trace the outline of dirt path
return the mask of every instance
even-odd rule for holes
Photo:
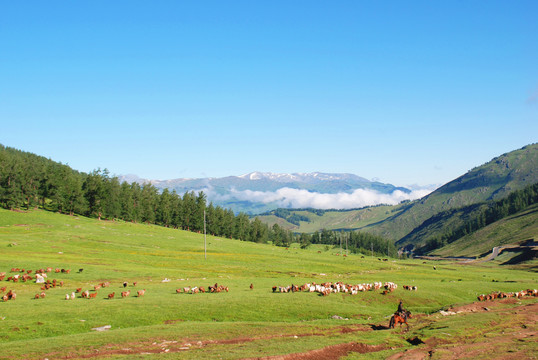
[[[470,313],[483,312],[491,312],[496,313],[507,319],[501,331],[491,331],[487,329],[482,333],[478,332],[473,336],[455,337],[448,340],[433,337],[426,339],[408,338],[407,341],[417,346],[413,348],[407,348],[389,357],[390,360],[404,360],[427,359],[434,357],[438,359],[535,359],[538,352],[538,303],[526,301],[520,302],[512,298],[479,302],[448,309],[445,316],[465,316]],[[148,354],[186,352],[216,345],[228,345],[280,338],[293,338],[317,336],[325,336],[329,333],[310,333],[291,335],[276,334],[263,337],[245,337],[230,339],[199,341],[177,340],[166,340],[121,344],[114,344],[82,353],[68,355],[62,354],[47,354],[44,358],[70,359],[106,358],[115,355],[141,355]],[[300,353],[250,358],[243,360],[336,360],[353,353],[368,353],[386,350],[388,345],[369,345],[356,342],[349,342]],[[330,331],[334,334],[341,333],[375,331],[388,329],[383,325],[352,325],[336,327]],[[419,314],[414,318],[417,322],[440,323],[439,314],[427,315]],[[507,304],[518,305],[511,307],[501,306]]]
[[[487,301],[474,303],[449,309],[446,316],[480,312],[491,312],[496,313],[506,320],[502,325],[502,330],[498,331],[493,328],[498,324],[491,323],[491,328],[481,332],[475,332],[474,335],[455,337],[448,341],[434,338],[427,339],[417,348],[409,349],[390,356],[388,360],[418,360],[434,358],[441,359],[537,359],[538,343],[538,303],[522,303],[516,307],[506,308],[501,307],[502,304],[515,304],[519,301],[511,297],[508,299]]]

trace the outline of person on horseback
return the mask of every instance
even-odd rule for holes
[[[407,320],[407,311],[403,308],[402,301],[401,299],[398,306],[398,308],[395,314],[396,314],[402,317],[406,320]]]

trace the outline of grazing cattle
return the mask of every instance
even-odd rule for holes
[[[486,295],[482,294],[477,297],[478,300],[481,301],[489,300],[493,300],[497,298],[505,298],[516,297],[517,299],[521,299],[525,297],[526,296],[538,296],[538,290],[534,290],[528,289],[526,290],[522,290],[518,292],[513,293],[511,292],[506,293],[504,292],[494,292]]]
[[[42,298],[45,298],[46,294],[45,292],[42,292],[38,295]]]
[[[250,287],[250,289],[253,290],[253,285],[251,282]]]
[[[99,290],[101,287],[101,285],[95,285],[94,288],[95,291]]]
[[[144,296],[145,292],[145,289],[141,290],[138,290],[137,292],[137,296],[140,297]]]
[[[128,283],[127,282],[123,282],[123,286],[124,288],[127,287]]]
[[[2,287],[1,289],[0,287],[0,292],[5,292],[6,291],[6,287]]]
[[[133,286],[136,286],[137,284],[137,282],[133,282]]]
[[[68,294],[65,295],[65,300],[70,300],[70,295]]]
[[[108,294],[108,299],[113,299],[115,295],[115,292],[111,292],[113,293]]]
[[[76,296],[74,291],[73,293],[72,291],[71,296],[71,300],[74,300]]]
[[[181,293],[182,289],[178,288],[180,289],[176,289],[176,293],[179,293],[177,294]]]
[[[122,298],[127,297],[130,295],[130,291],[123,291],[125,292],[121,292],[121,294]]]
[[[89,298],[96,298],[97,294],[97,292],[93,292],[95,293],[90,293],[89,296]]]
[[[88,298],[90,293],[89,294],[89,290],[85,290],[87,291],[82,292],[81,297],[84,298]]]
[[[40,297],[40,295],[39,294],[35,294],[34,299],[39,299]]]
[[[78,293],[82,291],[82,288],[77,288],[76,291],[76,293]]]

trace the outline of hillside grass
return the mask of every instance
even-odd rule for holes
[[[431,255],[446,256],[462,256],[477,257],[492,251],[493,247],[520,243],[530,239],[536,240],[538,236],[538,203],[523,211],[491,224],[469,235],[465,236],[442,248],[433,251]]]
[[[473,302],[478,294],[496,291],[515,291],[536,287],[536,273],[489,266],[468,267],[448,262],[429,262],[391,259],[384,261],[363,255],[336,256],[337,250],[315,245],[303,250],[294,244],[290,249],[207,236],[207,260],[204,256],[204,236],[200,234],[150,225],[107,221],[61,215],[43,211],[17,212],[0,210],[0,272],[10,273],[11,268],[37,269],[46,267],[71,269],[70,274],[49,272],[49,279],[64,280],[65,286],[48,290],[44,299],[34,299],[34,295],[41,292],[39,285],[32,282],[24,283],[0,282],[17,293],[17,300],[0,303],[0,359],[79,358],[104,349],[149,348],[162,341],[209,344],[184,353],[157,355],[163,358],[231,359],[293,353],[351,341],[401,348],[408,346],[398,331],[378,332],[344,332],[341,327],[387,324],[400,299],[412,313],[433,313],[450,305]],[[325,298],[312,293],[272,293],[271,287],[326,281],[341,281],[353,284],[378,281],[392,281],[400,285],[396,291],[384,296],[377,290],[356,295],[331,294]],[[64,300],[65,295],[80,287],[85,290],[105,281],[111,281],[111,287],[98,290],[97,299]],[[207,286],[215,283],[228,286],[231,291],[217,294],[177,294],[176,289],[188,286]],[[223,345],[225,339],[254,338],[248,343]],[[119,296],[125,280],[132,295],[123,299]],[[135,356],[115,354],[116,358],[144,358],[150,356],[139,353]],[[110,324],[113,329],[100,333],[90,329]],[[418,286],[418,291],[411,292],[401,289],[404,284]],[[137,289],[146,289],[146,296],[138,298],[135,294]],[[107,294],[115,291],[117,297],[108,301]],[[333,314],[350,320],[334,320]]]
[[[306,210],[289,210],[291,214],[297,214],[308,218],[310,222],[300,221],[299,226],[292,224],[285,220],[274,215],[257,215],[259,219],[270,226],[276,223],[283,228],[296,232],[303,233],[312,233],[321,229],[330,230],[354,230],[363,229],[385,220],[391,216],[397,215],[402,209],[401,205],[392,206],[388,205],[351,210],[325,211],[321,216]]]

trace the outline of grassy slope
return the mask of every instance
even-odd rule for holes
[[[465,206],[492,199],[497,200],[506,196],[512,191],[521,189],[528,185],[538,182],[538,144],[533,144],[500,156],[485,164],[471,170],[466,174],[448,183],[422,199],[396,217],[377,226],[375,232],[391,238],[397,240],[402,238],[429,218],[439,212]]]
[[[538,205],[535,205],[524,211],[494,223],[470,235],[464,237],[444,247],[433,252],[434,255],[447,256],[478,256],[492,250],[493,247],[504,245],[518,243],[530,239],[538,239]]]
[[[0,272],[16,267],[34,269],[50,266],[71,269],[71,274],[49,274],[51,278],[65,281],[65,287],[48,290],[45,299],[33,300],[34,294],[40,292],[38,284],[0,282],[18,294],[17,300],[0,304],[0,358],[54,358],[68,354],[86,354],[94,348],[131,346],[135,342],[151,342],[172,339],[181,341],[218,340],[246,336],[276,338],[240,347],[227,347],[225,351],[218,345],[186,354],[183,358],[242,358],[252,356],[282,354],[319,348],[331,344],[357,340],[357,333],[334,332],[337,327],[387,322],[400,297],[411,311],[429,313],[452,304],[473,301],[477,294],[496,290],[513,291],[536,286],[535,274],[522,271],[500,269],[489,265],[473,267],[473,271],[460,271],[461,266],[437,262],[437,270],[433,272],[431,263],[410,260],[385,262],[356,255],[343,258],[330,251],[317,251],[322,247],[303,250],[292,247],[287,251],[281,248],[212,237],[208,237],[208,258],[204,260],[203,235],[148,225],[105,221],[66,216],[39,211],[20,213],[0,210]],[[401,285],[399,290],[384,297],[377,292],[362,293],[356,296],[335,295],[320,297],[310,293],[272,294],[271,286],[339,280],[351,283],[393,281]],[[393,345],[397,347],[408,346],[397,332],[371,332],[360,335],[360,342]],[[175,289],[190,285],[206,286],[216,282],[229,286],[230,293],[189,295],[175,293]],[[111,281],[112,287],[100,290],[96,299],[64,300],[64,296],[78,287],[89,289],[101,281]],[[115,290],[117,297],[124,281],[138,281],[138,285],[129,289],[146,289],[145,297],[107,300],[105,295]],[[333,335],[296,340],[280,336],[288,334],[310,334],[319,332]],[[90,328],[112,324],[112,330],[104,333],[92,332]],[[406,292],[400,289],[402,284],[418,285],[419,292]],[[334,320],[330,317],[336,314],[352,320]],[[248,288],[252,282],[254,290]]]
[[[393,216],[401,211],[402,205],[396,206],[383,206],[371,207],[355,210],[331,211],[327,211],[321,216],[308,211],[304,211],[290,210],[290,213],[294,213],[308,217],[311,222],[305,222],[301,221],[299,226],[290,223],[281,218],[271,215],[258,216],[259,219],[271,226],[275,223],[284,228],[297,232],[312,233],[321,229],[332,230],[346,229],[353,230],[366,228],[376,223],[381,222],[387,218]]]

